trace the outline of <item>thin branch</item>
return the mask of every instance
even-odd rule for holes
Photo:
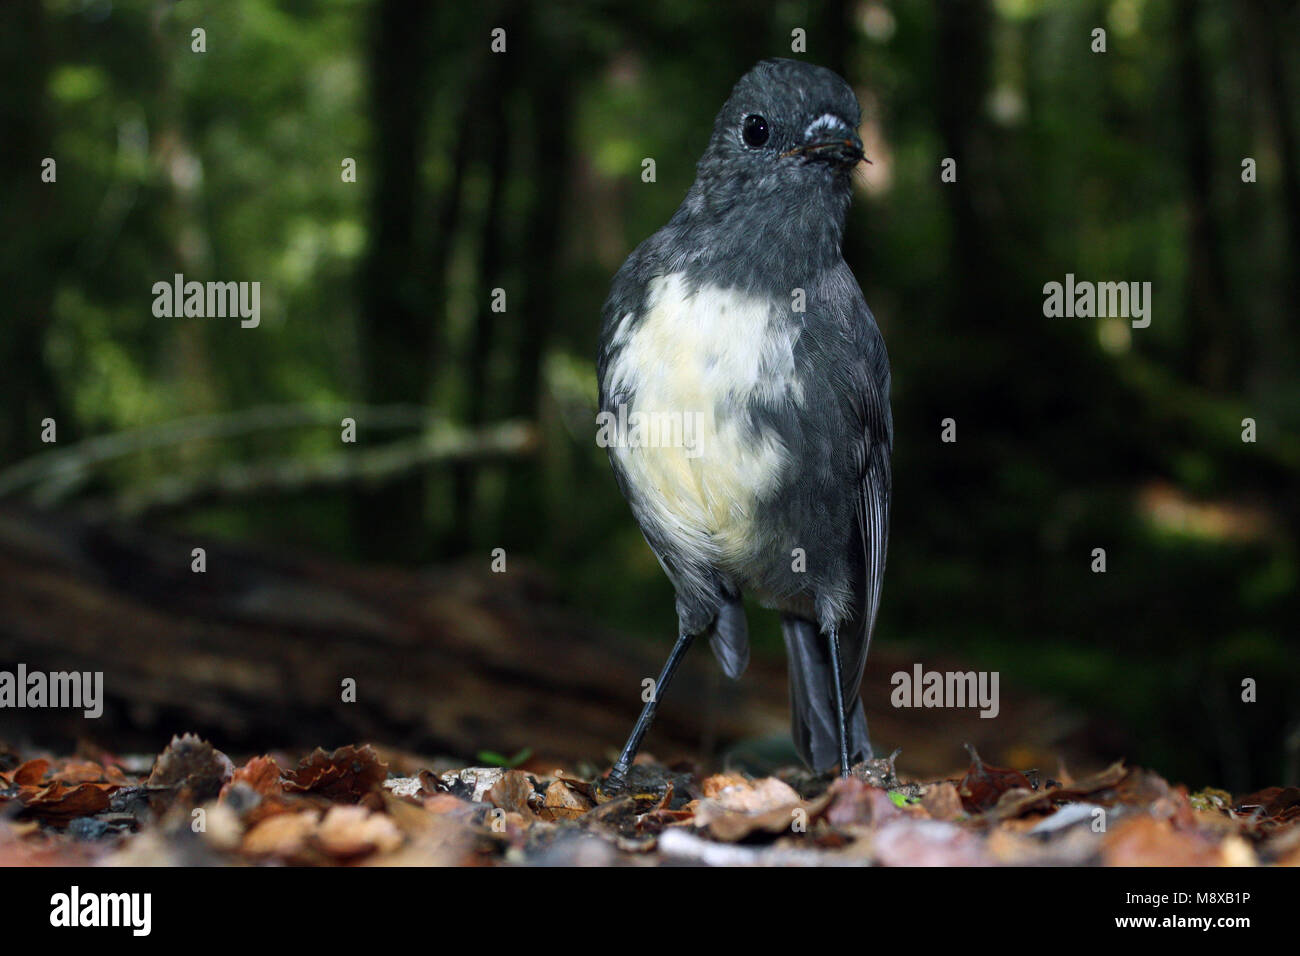
[[[140,452],[169,447],[196,440],[230,438],[258,431],[339,423],[346,416],[369,428],[386,429],[422,428],[435,419],[431,408],[418,405],[357,406],[340,404],[327,406],[277,405],[260,406],[229,413],[189,417],[162,424],[126,430],[95,437],[61,449],[51,449],[25,459],[0,473],[0,497],[14,495],[25,487],[50,483],[76,486],[92,466]]]
[[[461,461],[482,461],[525,456],[533,452],[538,440],[533,424],[513,420],[474,431],[443,424],[426,434],[373,448],[353,447],[345,451],[318,458],[280,458],[226,465],[214,473],[170,476],[141,487],[87,504],[84,510],[92,518],[137,518],[147,514],[183,509],[198,504],[357,485],[377,486],[431,464]]]

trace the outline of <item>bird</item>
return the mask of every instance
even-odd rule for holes
[[[889,529],[893,435],[889,358],[881,331],[841,251],[855,169],[866,159],[859,134],[860,106],[850,85],[832,70],[800,60],[763,59],[738,80],[717,115],[691,187],[668,223],[635,248],[615,275],[602,311],[597,363],[600,433],[619,489],[675,592],[677,639],[624,747],[601,786],[612,793],[621,789],[676,669],[695,638],[706,637],[725,675],[738,680],[749,662],[749,639],[743,594],[778,612],[788,659],[793,743],[801,759],[816,772],[850,769],[873,755],[859,689],[880,603]]]

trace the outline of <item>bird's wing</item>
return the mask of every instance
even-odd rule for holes
[[[850,379],[851,399],[859,427],[855,452],[858,480],[856,489],[855,508],[865,573],[853,620],[841,637],[844,662],[845,691],[856,697],[879,607],[886,560],[891,500],[891,458],[893,431],[889,397],[890,385],[889,363],[884,341],[860,291],[857,295],[853,329],[856,359]]]
[[[854,481],[852,490],[861,571],[854,585],[853,615],[840,629],[841,677],[847,711],[850,761],[869,758],[871,749],[859,691],[880,600],[888,534],[891,486],[892,421],[889,402],[889,363],[881,335],[855,281],[846,268],[831,280],[837,284],[828,292],[833,301],[850,303],[836,312],[845,324],[841,331],[849,348],[838,357],[839,387],[845,396],[853,429]],[[802,759],[819,772],[839,763],[839,717],[829,690],[831,667],[826,639],[811,621],[787,614],[782,623],[791,673],[792,735]]]

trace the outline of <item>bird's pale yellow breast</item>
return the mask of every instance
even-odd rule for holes
[[[756,429],[745,411],[747,404],[799,401],[802,397],[794,374],[794,349],[799,326],[778,313],[779,303],[733,289],[705,286],[693,292],[678,274],[653,279],[648,288],[645,313],[639,324],[626,317],[614,338],[622,347],[609,372],[610,394],[631,394],[629,416],[638,421],[684,422],[682,429],[656,429],[653,442],[625,443],[615,451],[655,520],[684,537],[714,562],[742,556],[749,547],[754,504],[773,491],[789,461],[786,449],[774,432]]]

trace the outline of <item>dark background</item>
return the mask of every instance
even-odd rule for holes
[[[674,631],[671,591],[631,520],[594,438],[594,343],[607,282],[629,251],[677,208],[729,86],[760,57],[790,54],[791,30],[806,30],[808,60],[836,69],[858,89],[869,165],[860,172],[844,250],[885,333],[894,367],[895,499],[888,573],[875,650],[886,663],[865,685],[869,714],[888,710],[888,672],[916,661],[1000,671],[1005,692],[1048,702],[1036,717],[993,721],[994,756],[1023,763],[1069,752],[1085,762],[1124,756],[1178,779],[1239,789],[1300,780],[1300,669],[1296,655],[1300,442],[1296,304],[1300,299],[1300,4],[1283,0],[535,3],[8,0],[0,11],[0,209],[5,323],[0,331],[0,488],[11,527],[64,529],[86,562],[67,561],[69,576],[137,595],[138,611],[101,628],[93,609],[55,635],[46,615],[76,599],[12,584],[0,597],[0,662],[76,661],[146,627],[144,608],[200,616],[202,594],[183,600],[188,544],[165,574],[128,541],[227,542],[251,579],[263,573],[250,555],[291,555],[303,567],[411,569],[434,593],[502,548],[551,606],[597,626],[598,643],[625,641],[653,669]],[[179,271],[191,280],[261,281],[262,327],[242,330],[235,319],[155,319],[151,286]],[[1043,317],[1043,285],[1070,272],[1082,280],[1152,282],[1152,322]],[[236,735],[235,718],[171,703],[146,715],[128,706],[95,736],[142,723]],[[427,750],[506,745],[471,726],[451,745],[433,729],[411,743]],[[760,665],[781,666],[775,620],[752,612]],[[517,659],[529,655],[527,615],[497,643]],[[529,691],[535,727],[550,725],[545,679]],[[524,663],[491,671],[502,693],[527,683]],[[960,735],[940,733],[938,764],[961,764]],[[881,746],[908,748],[909,713],[900,712]],[[617,722],[631,724],[636,684],[619,684]],[[15,575],[40,564],[4,535]],[[181,676],[161,665],[152,677],[159,702]],[[274,710],[281,683],[245,692]],[[341,418],[358,420],[358,442],[340,444]],[[507,29],[507,54],[489,52],[492,28]],[[1241,703],[1242,679],[1259,681],[1258,703]],[[57,158],[57,184],[39,181],[45,156]],[[958,182],[940,183],[943,158],[957,159]],[[57,420],[58,444],[40,442],[44,418]],[[243,742],[265,748],[270,733],[243,728]],[[656,159],[657,183],[641,182],[642,158]],[[1107,573],[1090,571],[1094,547],[1106,548]],[[946,417],[957,419],[958,442],[939,441]],[[191,52],[192,28],[205,28],[207,53]],[[357,183],[340,180],[343,158],[356,158]],[[491,289],[506,289],[507,311],[491,311]],[[1242,182],[1243,158],[1257,161],[1258,182]],[[1105,54],[1090,51],[1095,27],[1107,30]],[[356,729],[317,714],[326,734]],[[1257,421],[1258,441],[1241,441],[1246,417]],[[491,709],[482,695],[455,712]],[[1061,718],[1043,738],[1043,712]]]

